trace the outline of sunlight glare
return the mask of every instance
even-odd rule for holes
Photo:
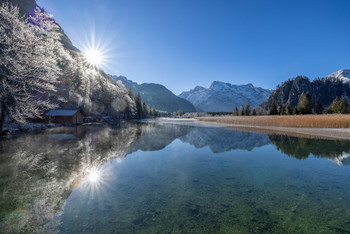
[[[96,183],[100,178],[100,176],[98,172],[99,171],[92,171],[88,176],[88,180],[92,183]]]
[[[99,50],[92,48],[90,49],[88,49],[84,54],[85,58],[90,65],[98,66],[102,65],[103,59],[103,54]]]

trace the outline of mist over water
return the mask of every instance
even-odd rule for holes
[[[134,124],[118,127],[103,125],[86,125],[75,128],[64,128],[50,129],[40,133],[23,135],[0,139],[0,230],[5,233],[24,232],[60,232],[64,233],[131,232],[193,232],[197,233],[218,232],[344,232],[350,231],[350,186],[348,182],[350,178],[350,141],[310,139],[279,135],[251,133],[216,127],[200,127],[177,124],[151,122]]]

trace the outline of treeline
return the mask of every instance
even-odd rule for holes
[[[349,103],[346,97],[343,96],[339,99],[337,96],[332,103],[326,110],[323,106],[320,99],[318,99],[314,108],[312,106],[312,99],[310,93],[302,93],[299,98],[298,102],[296,106],[292,108],[288,102],[286,105],[278,105],[274,102],[272,102],[271,107],[266,111],[262,111],[259,108],[259,112],[255,109],[251,110],[251,106],[250,106],[249,102],[245,105],[241,106],[240,111],[236,106],[232,114],[232,115],[236,116],[263,115],[293,115],[316,114],[346,114],[350,113],[350,108]]]
[[[253,115],[253,116],[257,115],[256,109],[251,110],[251,106],[249,102],[248,101],[246,105],[242,105],[239,111],[237,107],[236,106],[233,112],[233,115],[236,116],[246,116]]]
[[[299,98],[297,106],[292,109],[291,108],[290,104],[284,105],[280,105],[278,108],[274,101],[269,110],[268,115],[289,115],[320,114],[346,114],[350,113],[349,104],[347,98],[343,96],[339,99],[338,97],[335,98],[330,106],[326,110],[323,106],[319,98],[314,108],[312,106],[312,99],[310,93],[302,93]]]
[[[142,101],[140,93],[137,93],[135,96],[132,92],[131,88],[129,88],[128,91],[128,95],[132,98],[135,103],[135,112],[132,112],[128,106],[126,109],[127,110],[126,117],[129,118],[135,118],[140,119],[145,118],[164,117],[169,116],[169,113],[165,111],[158,110],[152,106],[148,106],[145,102]],[[134,115],[131,114],[134,113]]]

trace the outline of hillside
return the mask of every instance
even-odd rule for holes
[[[131,88],[134,95],[135,94],[140,93],[142,99],[146,104],[154,107],[159,110],[170,112],[175,112],[179,110],[183,110],[186,112],[196,112],[195,107],[188,101],[184,99],[179,97],[174,94],[164,86],[159,84],[149,83],[137,84],[137,83],[127,79],[126,77],[120,76],[112,76],[115,81],[121,80],[127,88]]]
[[[136,105],[136,100],[130,97],[127,90],[121,82],[114,82],[111,76],[107,74],[102,70],[94,67],[87,64],[85,59],[77,48],[73,45],[71,41],[57,22],[48,14],[43,9],[39,7],[34,0],[9,0],[9,3],[15,6],[18,6],[19,14],[24,16],[19,20],[24,23],[37,24],[31,20],[27,21],[28,16],[34,16],[39,13],[41,22],[52,23],[57,26],[54,30],[61,33],[61,43],[47,45],[47,50],[56,51],[52,59],[57,62],[59,73],[54,85],[56,89],[46,90],[40,90],[41,93],[35,93],[37,101],[48,99],[58,107],[63,108],[79,108],[89,115],[102,115],[117,116],[125,118],[132,118],[150,115],[151,108],[139,103],[138,108]],[[0,0],[1,5],[8,0]],[[38,7],[39,10],[34,11]]]
[[[35,0],[0,0],[0,4],[6,3],[7,2],[19,7],[20,14],[25,16],[26,17],[33,12],[33,9],[38,6]],[[64,32],[62,28],[60,27],[62,35],[61,40],[61,41],[65,48],[71,51],[75,52],[79,52],[79,50],[74,46],[69,38]],[[59,26],[60,25],[56,22],[57,25]]]
[[[310,81],[307,77],[303,76],[299,76],[291,80],[289,80],[281,84],[277,89],[273,91],[267,102],[264,106],[265,109],[269,109],[274,101],[278,106],[283,105],[290,104],[291,108],[297,106],[299,98],[302,93],[310,93],[312,100],[312,105],[314,108],[319,99],[323,107],[328,107],[336,97],[340,98],[343,96],[350,98],[350,85],[349,87],[350,70],[340,70],[336,72],[331,74],[325,78],[317,79]]]
[[[208,89],[203,87],[198,86],[191,90],[186,92],[182,92],[179,96],[191,102],[199,112],[232,112],[235,107],[239,107],[242,105],[246,105],[248,101],[252,107],[257,106],[266,101],[271,93],[271,91],[263,88],[253,86],[252,84],[242,85],[233,85],[229,83],[214,81]]]

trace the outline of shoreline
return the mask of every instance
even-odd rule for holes
[[[281,134],[288,135],[311,138],[336,139],[350,140],[350,131],[348,127],[350,124],[350,115],[300,115],[298,116],[242,116],[204,117],[196,118],[199,122],[208,123],[215,123],[219,125],[244,131],[253,132],[258,132],[268,134]]]
[[[285,135],[297,137],[310,138],[327,139],[350,140],[350,132],[348,128],[301,128],[287,127],[265,126],[253,126],[247,125],[227,124],[217,123],[217,124],[227,128],[231,128],[237,130],[248,132],[279,135]],[[205,122],[204,120],[199,122]]]
[[[285,135],[297,137],[310,138],[324,139],[335,140],[350,140],[350,132],[349,128],[330,128],[308,127],[294,127],[272,126],[246,125],[242,124],[234,124],[226,123],[211,121],[206,121],[201,118],[186,119],[186,118],[181,119],[175,118],[158,118],[159,123],[164,123],[185,125],[201,127],[222,127],[241,131],[259,133],[266,134]]]

